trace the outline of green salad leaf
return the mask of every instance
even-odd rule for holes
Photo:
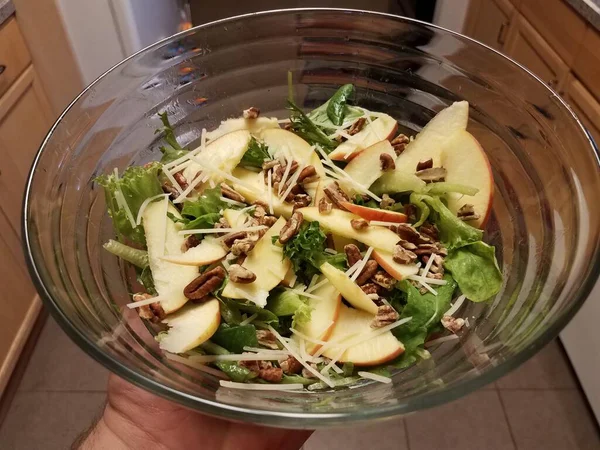
[[[156,295],[157,293],[155,286],[153,276],[150,268],[151,267],[147,266],[142,269],[136,269],[137,276],[137,280],[146,290],[149,294]]]
[[[141,269],[147,267],[149,263],[147,251],[134,248],[111,239],[103,245],[103,248],[114,255],[132,264]]]
[[[252,379],[256,378],[257,374],[242,366],[239,363],[231,361],[219,361],[213,363],[216,367],[222,371],[234,382],[246,382]],[[232,353],[226,349],[210,341],[206,341],[199,347],[208,354],[217,355],[223,355]]]
[[[338,144],[337,142],[327,136],[322,129],[317,126],[295,103],[288,100],[288,108],[290,112],[291,128],[294,133],[301,137],[310,144],[315,145],[320,145],[326,153],[330,153]]]
[[[279,289],[272,293],[268,298],[266,308],[279,317],[294,315],[298,309],[304,305],[304,303],[298,294],[286,289]]]
[[[494,247],[479,241],[453,250],[451,250],[445,260],[444,265],[447,270],[451,272],[461,291],[467,298],[474,302],[483,302],[498,293],[502,284],[502,275],[496,260]]]
[[[355,90],[353,84],[347,84],[340,87],[333,96],[329,99],[327,107],[327,116],[335,126],[340,126],[343,124],[345,116],[345,111],[348,99],[353,95]]]
[[[185,155],[189,151],[180,146],[180,145],[177,141],[173,128],[168,117],[168,112],[158,113],[163,125],[163,126],[155,131],[155,134],[164,133],[164,138],[167,144],[168,145],[162,146],[159,148],[163,155],[160,162],[166,164],[171,162]]]
[[[104,189],[108,212],[120,241],[128,240],[134,243],[145,245],[145,237],[142,225],[132,227],[132,221],[135,222],[137,215],[142,204],[146,199],[163,193],[158,177],[158,173],[161,168],[160,163],[152,163],[145,166],[131,166],[119,177],[115,174],[98,176],[96,180]],[[117,198],[122,196],[131,213],[131,217],[125,208],[120,207]]]
[[[263,143],[258,141],[256,138],[252,137],[249,143],[248,148],[241,160],[240,165],[246,167],[251,167],[262,168],[264,161],[273,159],[269,153],[267,145]]]
[[[306,303],[303,303],[295,312],[291,326],[295,329],[298,324],[304,325],[310,322],[313,308]]]
[[[332,103],[333,97],[322,105],[307,113],[307,117],[311,120],[313,124],[322,129],[325,133],[330,134],[339,128],[338,127],[344,124],[351,124],[359,118],[364,116],[364,114],[369,112],[361,108],[352,106],[345,104],[342,110],[342,122],[336,124],[329,116],[329,110]],[[340,110],[339,105],[335,108]],[[344,85],[348,87],[353,85]]]
[[[187,200],[183,203],[183,207],[181,213],[185,221],[184,229],[193,229],[212,228],[221,216],[220,211],[231,206],[229,204],[221,200],[221,187],[216,187],[212,189],[206,189],[199,198],[192,200]],[[197,236],[201,239],[201,235]]]
[[[251,324],[240,326],[233,326],[226,324],[221,324],[218,329],[211,338],[213,342],[221,346],[231,352],[237,354],[241,354],[244,350],[244,346],[253,347],[258,347],[258,341],[256,335],[256,328]]]

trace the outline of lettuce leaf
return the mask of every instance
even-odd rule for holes
[[[298,309],[304,305],[304,302],[297,293],[284,289],[279,289],[269,296],[266,308],[279,317],[286,316],[291,316],[295,314]]]
[[[252,137],[248,146],[248,148],[241,160],[240,165],[246,167],[253,167],[262,168],[263,164],[265,160],[272,160],[271,156],[268,151],[268,147],[263,143],[256,140],[256,138]]]
[[[348,99],[354,94],[355,90],[353,84],[347,84],[340,87],[333,96],[329,99],[326,111],[329,119],[334,125],[339,126],[343,124],[345,116],[345,112]]]
[[[185,155],[189,151],[180,146],[180,145],[177,141],[174,131],[170,123],[167,112],[159,113],[163,126],[155,131],[155,134],[164,133],[164,138],[167,144],[167,145],[159,147],[163,155],[160,162],[166,164],[175,160]]]
[[[313,308],[307,304],[303,303],[295,312],[293,316],[292,327],[295,328],[298,323],[303,325],[308,323],[311,319],[311,315]]]
[[[184,229],[195,229],[212,228],[221,216],[220,211],[231,206],[229,204],[221,200],[221,190],[219,186],[212,189],[206,189],[200,197],[195,200],[188,200],[183,203],[183,207],[181,213],[184,218]],[[198,235],[201,240],[204,235]]]
[[[502,284],[502,275],[496,260],[494,247],[479,241],[450,251],[444,262],[444,267],[451,272],[461,291],[467,298],[474,302],[483,302],[498,293]]]
[[[258,341],[256,335],[256,328],[251,324],[240,326],[233,326],[226,324],[221,324],[218,329],[211,338],[213,342],[221,346],[231,352],[237,354],[244,353],[244,346],[253,347],[258,347]]]
[[[164,193],[157,175],[162,166],[158,163],[152,163],[145,166],[131,166],[118,178],[113,174],[100,176],[95,179],[104,189],[108,212],[118,237],[120,241],[128,240],[134,243],[145,245],[145,237],[142,225],[133,226],[127,216],[125,209],[120,208],[116,199],[121,191],[135,221],[142,204],[146,199]]]
[[[257,374],[244,367],[239,365],[239,363],[231,361],[221,361],[213,363],[213,364],[227,375],[233,382],[245,382],[257,377]],[[232,353],[226,349],[210,341],[206,341],[205,343],[201,344],[200,348],[208,354],[217,355],[223,355]]]

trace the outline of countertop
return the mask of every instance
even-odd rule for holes
[[[600,32],[600,0],[566,0],[568,4],[569,4],[578,12],[593,26]]]
[[[15,8],[11,0],[0,0],[0,24],[1,24],[7,19],[15,12]]]

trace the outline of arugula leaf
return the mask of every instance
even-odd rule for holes
[[[443,203],[440,198],[426,195],[412,193],[411,196],[411,202],[421,207],[420,203],[427,205],[436,213],[433,219],[438,228],[441,242],[450,250],[458,248],[482,240],[484,232],[467,224],[452,213]]]
[[[213,342],[223,347],[232,353],[239,354],[243,352],[245,346],[252,347],[258,347],[258,341],[256,335],[256,328],[251,324],[240,326],[231,326],[227,324],[221,324],[218,329],[211,338]]]
[[[498,293],[502,284],[502,275],[496,260],[494,247],[479,241],[451,251],[449,253],[445,260],[444,265],[447,270],[451,272],[461,291],[467,298],[474,302],[481,302],[486,300]]]
[[[290,111],[291,128],[294,133],[301,137],[309,143],[313,145],[317,144],[321,146],[326,153],[330,153],[338,144],[337,142],[330,138],[293,102],[288,100],[288,108]]]
[[[116,199],[120,191],[135,219],[142,204],[146,199],[163,193],[158,177],[158,173],[161,168],[160,163],[152,163],[146,166],[134,166],[128,167],[119,179],[113,174],[100,176],[95,179],[104,189],[108,212],[120,241],[127,239],[135,243],[145,245],[145,237],[142,225],[133,227],[128,217],[125,210],[120,208]]]
[[[286,316],[292,316],[304,303],[298,294],[289,290],[283,289],[279,289],[268,297],[266,308],[279,317]]]
[[[187,200],[183,203],[183,207],[181,213],[185,220],[184,229],[191,229],[212,228],[216,222],[220,219],[221,215],[219,211],[230,206],[229,204],[221,200],[221,187],[216,187],[212,189],[206,189],[200,197],[195,200]],[[199,239],[203,239],[203,235],[198,235]]]
[[[146,268],[149,264],[147,251],[134,248],[111,239],[103,245],[103,248],[114,255],[142,269]]]
[[[347,84],[340,87],[333,96],[329,99],[327,109],[327,115],[333,124],[340,126],[343,124],[345,113],[345,108],[348,100],[354,93],[354,86],[351,84]]]
[[[269,154],[267,145],[259,141],[252,137],[249,143],[247,151],[245,152],[240,163],[241,166],[262,168],[263,164],[265,160],[272,160],[271,155]]]

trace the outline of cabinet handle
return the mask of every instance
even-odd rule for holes
[[[500,27],[498,33],[497,37],[497,41],[499,45],[503,46],[505,42],[505,32],[508,27],[509,23],[507,22],[503,22]]]
[[[2,73],[6,70],[6,66],[5,65],[1,65],[0,63],[0,75],[2,75]]]

